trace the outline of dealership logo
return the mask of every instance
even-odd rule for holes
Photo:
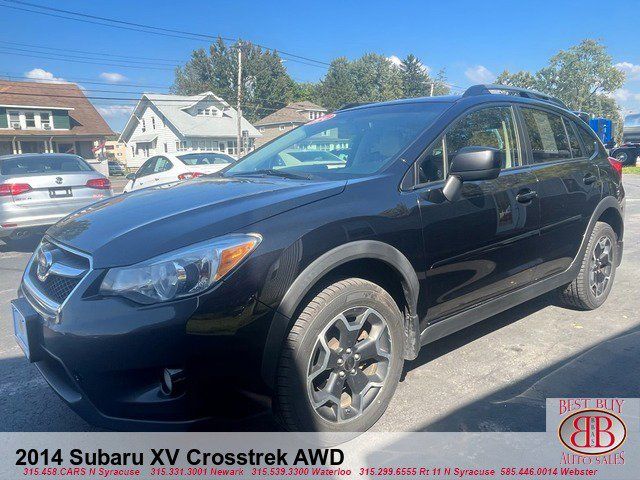
[[[46,280],[49,274],[51,267],[53,263],[53,256],[50,251],[41,249],[38,253],[37,258],[37,267],[36,271],[38,279],[42,282]]]
[[[56,177],[55,180],[56,184],[60,185],[61,184],[63,183],[63,178],[61,177]]]
[[[607,410],[595,409],[587,409],[577,411],[568,416],[561,422],[558,432],[561,441],[569,450],[582,455],[602,455],[613,451],[622,445],[626,438],[627,431],[625,423],[618,416]]]

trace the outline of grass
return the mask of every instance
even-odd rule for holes
[[[623,174],[639,174],[640,176],[640,166],[625,166],[627,167],[623,167]]]

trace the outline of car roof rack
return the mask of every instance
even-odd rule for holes
[[[490,94],[494,91],[502,91],[515,94],[521,97],[545,101],[554,104],[568,110],[567,105],[559,99],[537,91],[511,86],[495,84],[478,84],[470,87],[464,92],[463,97]]]

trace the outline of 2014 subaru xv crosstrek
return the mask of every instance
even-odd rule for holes
[[[316,119],[272,141],[219,173],[186,182],[155,187],[101,201],[75,213],[50,228],[29,263],[12,309],[17,340],[56,392],[79,414],[95,424],[118,429],[187,428],[208,417],[225,414],[218,406],[230,380],[272,395],[274,411],[288,429],[358,432],[370,428],[382,414],[395,391],[405,360],[414,359],[423,345],[556,288],[568,306],[579,309],[597,309],[609,295],[622,254],[624,195],[619,162],[609,158],[597,136],[559,101],[535,92],[499,86],[477,85],[458,96],[413,99],[348,107]]]

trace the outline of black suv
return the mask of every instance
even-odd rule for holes
[[[118,429],[183,429],[225,412],[218,405],[231,380],[248,389],[272,394],[275,413],[288,430],[362,431],[371,427],[382,414],[395,391],[405,360],[413,360],[424,345],[555,288],[570,308],[595,309],[607,299],[622,255],[624,195],[620,163],[610,158],[592,130],[558,101],[535,92],[493,85],[477,85],[458,96],[404,100],[348,107],[314,120],[278,138],[216,174],[181,183],[150,188],[101,201],[75,213],[50,228],[27,267],[13,310],[17,340],[56,392],[79,414],[95,424]]]

